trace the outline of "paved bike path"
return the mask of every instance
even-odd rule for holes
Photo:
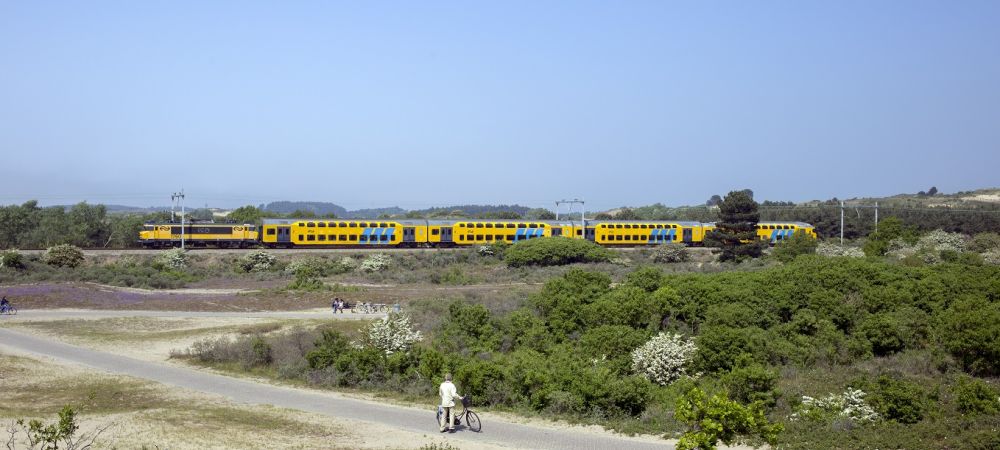
[[[326,393],[288,388],[253,382],[162,363],[149,362],[53,341],[0,327],[0,348],[6,347],[71,363],[79,364],[114,373],[128,375],[203,392],[222,395],[236,402],[255,404],[265,404],[317,413],[329,416],[379,423],[394,427],[433,435],[437,433],[433,410],[395,406],[341,397]],[[585,430],[555,429],[505,422],[481,413],[484,429],[479,434],[467,430],[456,432],[448,437],[472,443],[478,442],[527,448],[552,449],[673,449],[667,442],[652,442],[647,440],[594,434]]]

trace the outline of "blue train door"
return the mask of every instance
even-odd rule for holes
[[[683,228],[682,237],[684,243],[691,243],[693,239],[692,238],[692,229],[690,228]]]

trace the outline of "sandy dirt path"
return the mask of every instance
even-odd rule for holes
[[[140,360],[53,341],[0,327],[0,347],[18,353],[26,353],[53,359],[60,362],[86,366],[113,373],[128,375],[202,392],[220,395],[239,403],[270,405],[316,413],[332,417],[369,422],[413,432],[425,432],[436,429],[432,410],[387,405],[343,397],[333,393],[268,385],[161,363]],[[639,438],[622,437],[594,432],[582,427],[554,428],[512,423],[487,414],[482,417],[484,430],[480,433],[462,430],[448,437],[473,445],[494,445],[546,449],[673,449],[668,441],[645,437]]]
[[[306,310],[290,311],[225,312],[153,310],[110,310],[88,309],[41,309],[19,310],[18,315],[8,316],[0,316],[0,325],[6,322],[76,319],[97,319],[125,317],[184,318],[222,318],[245,319],[306,319],[367,320],[385,317],[384,313],[375,314],[345,313],[334,315],[329,308],[315,308]]]

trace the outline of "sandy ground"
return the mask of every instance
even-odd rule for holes
[[[29,357],[6,348],[0,351],[0,379],[8,390],[16,389],[25,394],[13,399],[9,396],[0,409],[0,437],[5,443],[10,435],[6,428],[17,418],[36,418],[53,423],[63,400],[75,404],[80,416],[78,435],[93,432],[106,426],[111,426],[97,439],[95,448],[144,448],[199,449],[262,448],[412,449],[433,443],[448,443],[458,448],[473,448],[449,436],[433,432],[417,433],[366,421],[343,419],[332,420],[324,415],[268,406],[253,406],[231,402],[224,397],[160,384],[125,376],[113,375],[73,365],[57,364],[43,358]],[[101,404],[97,413],[88,405],[87,392],[64,392],[60,398],[49,401],[32,396],[30,391],[52,384],[55,391],[98,386],[107,390],[126,389],[142,392],[141,397],[124,398],[116,404]],[[479,441],[474,447],[487,449],[510,448]],[[18,442],[22,448],[26,447],[23,432]],[[38,414],[39,409],[52,412]]]
[[[425,430],[435,428],[430,406],[424,403],[415,407],[388,405],[383,402],[353,398],[334,392],[268,384],[253,380],[217,375],[198,370],[142,361],[41,339],[0,329],[0,352],[24,351],[57,361],[61,365],[85,365],[116,374],[129,374],[158,382],[206,393],[217,394],[238,403],[273,405],[333,417],[337,423],[356,421],[366,422],[374,426],[388,426],[392,433],[408,432],[423,436],[434,436],[434,432],[425,435]],[[638,449],[671,448],[670,443],[655,436],[627,437],[603,431],[596,427],[565,426],[543,422],[529,424],[510,422],[501,416],[480,410],[485,425],[483,434],[463,430],[445,438],[459,440],[458,448],[488,448],[492,446],[539,448],[605,448]],[[114,395],[134,396],[125,403],[132,405],[148,404],[150,394],[131,394],[145,388],[135,385],[116,391]],[[91,389],[67,387],[67,382],[56,382],[37,389],[44,396],[51,396],[51,391],[85,392]],[[380,446],[398,447],[395,438],[375,433],[370,438]],[[221,434],[205,442],[208,447],[244,448],[227,440],[220,444]],[[287,420],[281,413],[267,418],[246,419],[255,424],[266,420],[282,422],[284,429]],[[206,415],[230,418],[233,414],[207,410]],[[198,405],[182,400],[183,408],[198,410]],[[200,425],[202,420],[194,418],[192,425]],[[15,389],[19,395],[29,389]]]

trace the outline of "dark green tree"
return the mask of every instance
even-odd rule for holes
[[[761,256],[763,245],[757,237],[756,227],[759,220],[758,204],[752,199],[752,191],[748,190],[732,191],[719,203],[720,213],[720,219],[716,224],[716,229],[706,234],[705,245],[720,248],[722,251],[720,255],[720,261],[737,261]]]
[[[236,209],[232,211],[227,215],[227,219],[234,222],[242,224],[257,224],[261,222],[262,216],[261,210],[251,205],[247,205]]]
[[[631,208],[627,207],[622,207],[617,212],[614,217],[617,220],[640,220],[640,218],[636,211]]]

